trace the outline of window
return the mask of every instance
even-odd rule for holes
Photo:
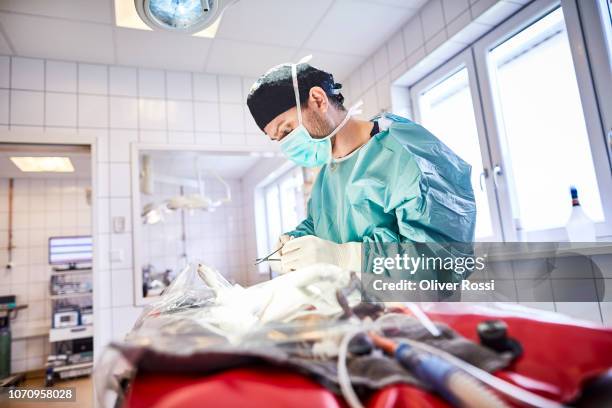
[[[542,0],[530,4],[480,38],[477,42],[436,69],[410,87],[411,103],[415,120],[423,125],[472,166],[472,181],[477,207],[476,241],[562,241],[567,239],[565,227],[571,212],[570,186],[576,186],[584,212],[595,222],[598,237],[612,237],[612,179],[603,129],[608,129],[606,104],[598,107],[591,68],[584,49],[583,27],[576,2],[562,0],[563,8],[554,0]],[[601,16],[608,17],[610,1],[606,0]]]
[[[295,228],[305,217],[305,207],[303,189],[304,182],[302,169],[298,167],[293,168],[264,187],[264,193],[266,217],[268,253],[272,251],[280,235]]]
[[[583,209],[592,220],[602,222],[604,218],[587,132],[562,10],[558,8],[499,45],[489,52],[489,61],[501,149],[511,202],[512,216],[524,231],[533,231],[564,227],[571,212],[569,189],[572,185],[577,187]]]

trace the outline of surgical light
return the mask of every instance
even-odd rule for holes
[[[10,157],[10,160],[23,172],[74,172],[74,168],[69,157]]]
[[[210,38],[214,37],[222,14],[226,7],[238,0],[133,0],[137,13],[144,23],[152,29],[160,29],[178,32],[182,32]]]

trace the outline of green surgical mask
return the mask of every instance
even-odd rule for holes
[[[293,84],[296,102],[298,121],[298,126],[282,139],[280,143],[281,150],[288,159],[301,166],[306,167],[319,167],[331,161],[332,157],[332,153],[331,138],[347,123],[351,116],[361,113],[359,109],[363,101],[359,101],[350,108],[342,122],[328,135],[322,138],[313,138],[303,124],[298,85],[297,78],[297,64],[291,64]],[[298,64],[307,61],[302,59]]]

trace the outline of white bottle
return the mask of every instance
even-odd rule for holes
[[[596,237],[595,226],[593,222],[584,212],[579,202],[577,189],[573,185],[570,189],[572,200],[572,211],[566,225],[566,229],[568,236],[570,242],[576,242],[591,243],[596,242]]]

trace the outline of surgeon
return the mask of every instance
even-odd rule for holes
[[[361,244],[473,242],[476,210],[470,179],[471,167],[426,129],[407,119],[386,113],[369,121],[354,119],[358,105],[345,109],[340,83],[335,82],[332,75],[310,65],[303,60],[296,64],[283,64],[272,68],[255,82],[248,95],[247,104],[256,123],[270,139],[279,143],[281,150],[288,159],[302,167],[320,167],[307,208],[307,217],[293,230],[279,237],[280,261],[271,263],[283,274],[316,263],[330,263],[354,271],[361,271]]]

